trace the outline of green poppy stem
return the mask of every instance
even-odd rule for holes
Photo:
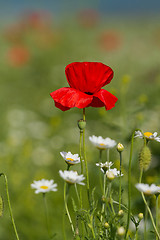
[[[119,190],[119,210],[121,210],[121,200],[122,202],[121,197],[121,174],[122,160],[122,154],[123,153],[119,152],[120,158],[120,177]]]
[[[86,156],[85,141],[85,128],[83,131],[83,145],[84,159],[85,164],[86,176],[86,180],[87,190],[89,205],[90,203],[90,199],[89,184],[89,180],[88,169]],[[83,119],[85,122],[85,108],[83,108]]]
[[[0,176],[4,176],[6,189],[7,200],[8,202],[9,210],[12,223],[16,237],[17,240],[19,240],[19,238],[15,223],[12,211],[10,200],[8,186],[8,182],[7,177],[4,173],[0,173]]]

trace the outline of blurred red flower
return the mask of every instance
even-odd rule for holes
[[[118,32],[111,30],[113,31],[103,32],[101,35],[99,39],[100,46],[105,50],[110,51],[115,50],[120,48],[122,44],[122,40],[120,34]]]
[[[24,65],[28,62],[30,58],[30,54],[28,49],[24,46],[18,45],[13,47],[9,50],[8,55],[8,60],[11,65],[18,67]]]
[[[99,19],[99,14],[96,10],[92,9],[83,9],[85,10],[81,10],[78,14],[78,22],[81,23],[79,24],[85,28],[90,28],[94,27],[97,23]]]
[[[79,108],[92,107],[101,107],[105,106],[106,110],[109,110],[114,107],[118,99],[113,95],[109,92],[104,89],[100,89],[105,85],[109,84],[113,77],[113,71],[110,67],[103,64],[99,62],[75,62],[66,66],[65,71],[66,77],[70,87],[64,87],[59,89],[55,91],[50,94],[53,99],[55,103],[55,106],[63,111],[69,110],[71,108],[75,107]]]

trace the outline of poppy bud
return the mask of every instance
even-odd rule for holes
[[[141,151],[139,155],[139,161],[140,169],[148,170],[146,169],[148,168],[151,161],[151,154],[150,149],[146,146],[144,146]]]
[[[84,128],[85,130],[86,125],[86,121],[82,119],[78,120],[78,126],[81,132],[83,132]]]
[[[117,148],[117,150],[119,153],[123,151],[124,150],[124,146],[120,143],[118,143]]]

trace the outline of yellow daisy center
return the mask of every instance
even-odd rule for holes
[[[151,193],[152,195],[151,190],[146,190],[144,193],[144,194],[149,195],[151,195]]]
[[[100,143],[101,146],[105,146],[105,144],[104,143]]]
[[[45,190],[48,189],[48,186],[40,186],[40,188]]]
[[[145,132],[144,134],[145,138],[148,138],[153,135],[151,132]]]
[[[74,161],[74,159],[70,158],[65,158],[70,161]]]

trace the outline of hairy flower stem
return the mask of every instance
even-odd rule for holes
[[[8,182],[7,177],[4,173],[0,173],[0,177],[3,176],[4,176],[6,189],[7,198],[9,209],[11,219],[15,234],[16,235],[16,239],[19,240],[19,238],[15,223],[13,216],[11,205],[10,200],[8,186]]]
[[[152,222],[153,227],[157,236],[157,239],[160,240],[160,236],[156,227],[152,214],[150,209],[146,200],[143,192],[141,192],[142,197],[148,211]]]
[[[122,160],[122,154],[123,153],[119,152],[120,158],[120,177],[119,181],[120,179],[119,186],[119,210],[121,210],[121,174]]]
[[[46,198],[46,194],[44,192],[43,194],[43,199],[45,212],[46,224],[47,229],[49,238],[52,239],[51,233],[49,225],[48,209],[47,204]]]
[[[82,154],[82,140],[83,132],[84,131],[80,130],[80,134],[79,145],[79,153],[81,164],[81,174],[83,174],[83,167]]]
[[[68,185],[68,189],[66,192],[66,185],[67,185],[65,182],[64,187],[64,202],[66,211],[69,221],[69,222],[71,226],[72,231],[75,237],[75,232],[72,220],[68,209],[67,203],[68,197],[69,187]]]
[[[133,143],[134,139],[135,131],[139,131],[138,130],[142,132],[140,129],[135,129],[132,134],[131,141],[130,156],[129,160],[128,175],[128,210],[127,223],[125,235],[124,239],[127,239],[128,229],[129,229],[129,225],[131,214],[131,164],[132,160],[133,148]],[[144,142],[146,142],[145,140],[144,138]]]
[[[156,197],[156,226],[158,232],[158,200],[159,194],[157,194]],[[156,234],[156,240],[158,240],[158,236]]]
[[[89,184],[89,180],[88,169],[86,157],[85,141],[85,128],[83,131],[83,146],[84,158],[86,173],[86,179],[87,191],[89,204],[91,204],[90,199]],[[85,108],[83,108],[83,119],[85,122]]]

